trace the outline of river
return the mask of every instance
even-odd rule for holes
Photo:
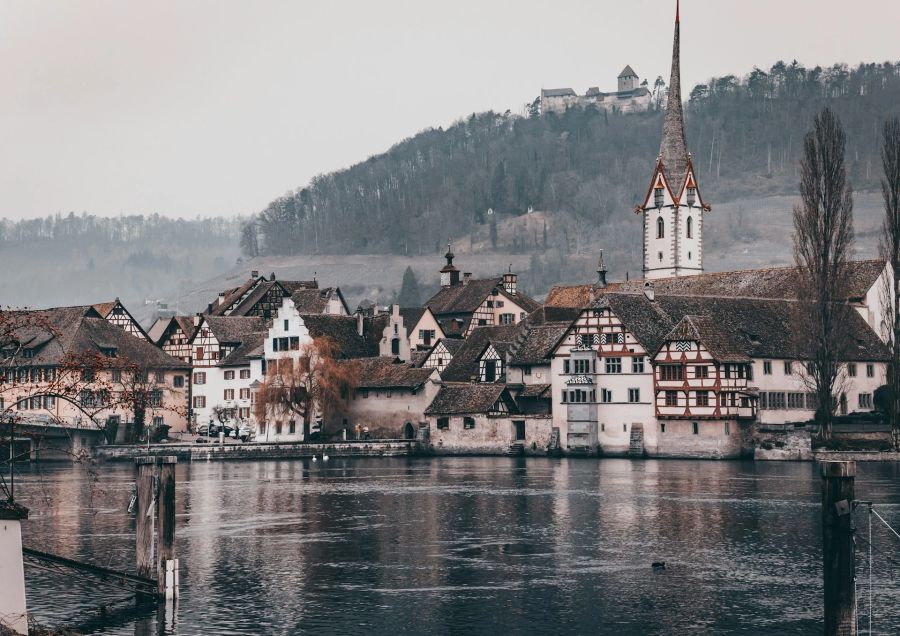
[[[821,538],[820,479],[812,463],[493,458],[389,459],[330,459],[330,461],[207,462],[177,465],[177,550],[181,563],[181,595],[173,627],[151,610],[116,601],[127,593],[26,566],[29,610],[45,625],[68,621],[90,632],[113,634],[443,634],[560,633],[673,634],[678,633],[821,634]],[[134,570],[133,518],[125,511],[134,474],[130,464],[105,464],[92,471],[81,465],[24,465],[17,477],[17,495],[33,512],[23,528],[24,545],[103,565]],[[874,527],[874,618],[877,633],[900,633],[900,566],[900,542],[881,525]],[[900,464],[860,464],[856,497],[879,502],[883,517],[900,527]],[[861,622],[868,622],[868,551],[863,545],[858,566]],[[96,620],[91,609],[109,603],[107,617]],[[860,532],[868,536],[867,515],[856,512]],[[654,561],[666,561],[665,570],[652,569]]]

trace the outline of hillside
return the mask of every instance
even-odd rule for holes
[[[495,249],[515,253],[578,252],[582,243],[603,244],[613,260],[634,271],[641,265],[634,249],[640,234],[628,215],[645,190],[658,151],[662,116],[660,112],[623,115],[587,110],[571,110],[561,116],[478,113],[448,128],[427,130],[374,157],[345,170],[316,177],[309,185],[274,201],[243,228],[242,247],[247,256],[273,256],[354,253],[383,253],[408,256],[440,253],[448,237],[489,234],[492,220],[523,216],[529,208],[554,211],[564,220],[541,230],[536,240],[531,230],[498,239]],[[839,113],[847,132],[850,175],[856,190],[877,189],[879,174],[878,135],[883,119],[898,112],[900,96],[900,66],[892,63],[807,69],[796,63],[778,63],[766,72],[756,69],[743,77],[715,78],[691,91],[687,111],[687,133],[705,198],[715,205],[740,199],[794,194],[797,186],[797,165],[804,136],[816,111],[829,104]],[[729,225],[722,240],[742,240],[742,229]]]

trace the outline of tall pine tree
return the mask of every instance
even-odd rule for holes
[[[400,292],[398,296],[398,302],[401,307],[418,307],[421,303],[421,294],[418,282],[412,269],[409,265],[405,271],[403,277]]]

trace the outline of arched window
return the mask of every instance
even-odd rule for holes
[[[692,221],[692,217],[689,216],[686,221],[686,238],[692,238],[692,225],[693,225]]]
[[[665,224],[663,218],[659,217],[657,220],[657,238],[660,239],[664,238],[665,234]]]

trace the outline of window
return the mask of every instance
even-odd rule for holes
[[[660,366],[660,379],[666,381],[674,381],[683,379],[683,367],[680,365],[664,364]]]
[[[701,379],[705,379],[709,377],[709,367],[706,365],[698,365],[694,367],[694,372],[695,378]]]
[[[470,430],[475,428],[475,422],[474,418],[470,417],[463,417],[463,429]]]
[[[663,218],[659,217],[657,220],[657,238],[660,239],[664,238],[665,234],[665,224]]]
[[[56,400],[55,396],[44,396],[43,400],[45,409],[51,410],[55,408],[55,400]],[[0,409],[3,406],[2,399],[0,399]]]
[[[194,396],[193,401],[193,408],[205,408],[206,404],[206,400],[205,396]]]
[[[661,422],[660,425],[660,433],[665,433],[666,431],[666,426],[664,422]]]
[[[601,389],[601,402],[608,403],[612,402],[612,394],[610,390],[606,389]]]
[[[295,350],[295,351],[300,349],[299,340],[299,336],[293,336],[289,338],[290,350]]]
[[[640,388],[628,388],[628,401],[631,403],[636,403],[640,402]]]
[[[787,394],[787,407],[790,409],[803,409],[805,402],[805,397],[804,393],[791,392]]]
[[[874,365],[872,364],[867,364],[866,367],[866,376],[870,378],[874,377],[875,372]]]
[[[369,395],[369,393],[368,389],[363,389],[362,392],[362,396],[364,399],[368,399]]]
[[[497,378],[497,360],[483,360],[483,369],[482,380],[485,382],[495,382]]]
[[[631,363],[632,373],[644,373],[644,357],[633,357]]]
[[[873,402],[871,393],[860,393],[858,396],[859,408],[864,409],[871,410]]]
[[[567,359],[563,361],[563,370],[564,374],[570,374],[570,360]]]
[[[772,373],[772,368],[771,361],[764,361],[763,364],[763,374],[766,375],[771,375]]]
[[[288,430],[289,434],[295,434],[296,430],[296,423],[293,419],[289,421],[289,425]]]
[[[245,400],[250,398],[250,389],[248,388],[241,388],[239,394],[240,399]]]
[[[726,421],[724,423],[724,431],[726,436],[730,436],[730,422]]]
[[[26,348],[22,350],[22,357],[25,358],[34,358],[35,356],[35,349],[33,348]]]
[[[818,404],[819,402],[817,394],[812,392],[806,393],[806,408],[809,410],[814,410],[818,409]]]
[[[229,400],[233,400],[234,398],[234,389],[225,389],[224,392],[224,398],[226,401]]]
[[[494,301],[492,300],[487,300],[486,303],[486,307],[489,308],[494,308]]]
[[[678,406],[678,392],[674,391],[665,391],[665,406]]]
[[[150,392],[150,407],[162,407],[162,390],[154,390]]]
[[[586,359],[573,359],[574,373],[577,374],[586,374],[591,373],[590,361]]]
[[[391,354],[397,356],[400,352],[400,339],[396,337],[391,339]]]
[[[194,372],[194,385],[202,385],[206,383],[206,372]]]
[[[503,308],[505,303],[501,300],[497,300],[495,303],[495,307],[499,308]]]
[[[164,418],[161,416],[154,416],[152,422],[154,427],[158,428],[164,425]]]
[[[784,364],[784,374],[787,375],[792,375],[793,371],[792,362],[790,361],[785,361]]]
[[[250,370],[248,369],[241,369],[239,373],[239,377],[242,379],[249,379],[250,377]]]
[[[487,319],[478,319],[478,326],[487,326]]]
[[[196,347],[195,358],[198,360],[203,360],[204,358],[204,348],[202,347]]]
[[[276,424],[275,429],[276,427],[275,434],[279,436],[282,432],[282,424],[279,420]]]
[[[696,405],[699,407],[709,407],[709,392],[705,391],[698,391],[696,394]]]
[[[445,417],[441,417],[437,419],[437,428],[441,430],[445,430],[449,429],[449,418]]]
[[[511,325],[515,323],[515,314],[511,313],[504,313],[500,315],[500,325]]]
[[[622,372],[622,363],[621,358],[617,357],[613,358],[605,358],[605,369],[606,373],[617,374]]]
[[[184,386],[184,377],[181,375],[175,375],[173,379],[173,384],[175,388],[183,388]]]
[[[786,394],[783,392],[769,392],[768,397],[768,409],[786,409]]]
[[[527,365],[523,367],[523,375],[527,376],[531,376],[532,374],[532,367]]]
[[[686,221],[686,238],[690,239],[691,237],[692,239],[692,225],[693,225],[692,221],[692,217],[688,217]]]
[[[568,392],[565,390],[563,390],[562,395],[562,401],[563,403],[567,403]]]
[[[289,330],[289,321],[288,319],[284,319],[283,322],[283,331],[288,332]]]
[[[228,370],[224,372],[224,379],[227,380],[233,380],[235,377],[235,372],[232,370]]]
[[[697,422],[692,422],[692,432],[695,436],[699,434],[699,423]]]
[[[249,419],[250,415],[250,408],[248,407],[244,407],[239,409],[239,417],[243,419]]]
[[[84,369],[82,373],[82,380],[86,382],[93,381],[95,376],[93,369]]]
[[[851,377],[856,377],[857,375],[857,365],[854,363],[849,363],[847,364],[847,368],[848,376]]]
[[[158,384],[164,384],[165,382],[165,376],[164,372],[160,371],[156,371],[158,372],[155,372],[155,383]]]

